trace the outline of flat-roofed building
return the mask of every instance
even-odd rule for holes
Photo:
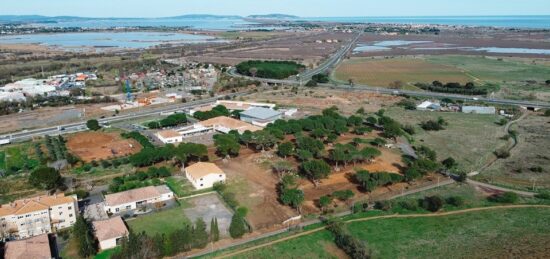
[[[226,176],[224,172],[218,166],[213,163],[202,162],[198,162],[185,168],[184,170],[187,178],[197,190],[203,189],[210,188],[216,183],[222,183],[226,181]]]
[[[272,109],[260,107],[255,107],[240,113],[240,118],[241,120],[252,124],[257,126],[264,127],[273,122],[277,120],[282,118],[282,113],[278,111]]]
[[[100,250],[105,250],[114,248],[120,244],[121,239],[128,236],[129,232],[124,222],[121,217],[117,216],[107,220],[97,221],[92,222],[94,233],[99,243]]]
[[[19,200],[6,204],[0,206],[0,229],[4,229],[8,231],[0,232],[5,238],[13,238],[17,239],[30,237],[43,234],[52,233],[58,230],[70,227],[76,222],[76,218],[78,211],[77,199],[76,195],[72,196],[66,196],[62,194],[48,196],[48,195],[34,197],[32,198]]]
[[[133,211],[141,207],[152,206],[156,208],[161,208],[166,206],[168,201],[174,200],[174,193],[165,185],[161,185],[159,186],[150,186],[117,193],[105,195],[105,211],[109,214],[119,214]]]
[[[496,108],[494,107],[476,106],[463,106],[462,108],[462,112],[464,113],[483,114],[496,114]]]
[[[41,235],[22,240],[12,241],[6,243],[5,246],[4,259],[46,259],[57,258],[57,256],[52,254],[52,250],[56,251],[58,249],[51,249],[49,236],[46,234]]]
[[[159,140],[166,144],[173,143],[179,143],[183,141],[183,136],[178,132],[174,130],[165,130],[163,131],[159,131],[156,135]]]

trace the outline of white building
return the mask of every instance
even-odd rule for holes
[[[109,214],[119,214],[124,212],[133,211],[138,208],[150,205],[159,208],[166,206],[167,202],[174,199],[174,194],[165,184],[160,186],[150,186],[117,193],[105,195],[105,211]]]
[[[100,250],[105,250],[114,248],[120,244],[121,239],[128,236],[129,232],[126,226],[121,217],[114,217],[107,220],[97,221],[92,222],[93,227],[95,235],[99,243]]]
[[[221,183],[225,182],[226,178],[225,174],[219,167],[212,163],[198,162],[184,169],[187,179],[191,182],[194,187],[199,190],[213,187],[214,183]]]
[[[38,235],[56,232],[58,230],[70,227],[76,222],[76,218],[78,211],[77,199],[76,195],[72,196],[65,196],[63,193],[58,195],[33,197],[29,199],[18,200],[11,203],[0,206],[0,237],[11,237],[17,239],[30,237]]]
[[[496,114],[496,108],[494,107],[475,106],[474,106],[463,106],[462,108],[462,112],[464,113],[483,114]]]
[[[266,108],[259,107],[255,107],[240,113],[240,118],[241,120],[252,124],[257,126],[264,127],[271,123],[275,122],[277,120],[282,118],[282,113],[278,111]]]
[[[0,91],[0,101],[15,102],[22,102],[26,100],[26,98],[23,93],[19,92],[6,92]]]
[[[425,101],[416,107],[417,110],[426,111],[426,110],[433,111],[438,111],[441,109],[441,105],[439,103],[435,103],[430,101]]]
[[[183,135],[174,130],[163,130],[165,131],[160,131],[156,133],[156,137],[162,142],[166,144],[170,144],[179,143],[183,141]]]
[[[29,96],[43,95],[44,96],[48,95],[48,93],[56,92],[56,87],[51,85],[47,84],[46,80],[40,80],[29,78],[9,84],[3,87],[3,92],[19,92]]]

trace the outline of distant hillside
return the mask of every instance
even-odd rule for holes
[[[257,19],[277,19],[281,20],[288,19],[299,19],[300,17],[292,15],[282,14],[267,14],[263,15],[251,15],[246,18]]]
[[[183,15],[179,16],[169,17],[167,18],[180,19],[239,19],[243,18],[241,16],[231,15],[219,15],[201,14],[190,14],[186,15]]]

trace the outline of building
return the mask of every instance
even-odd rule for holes
[[[225,182],[226,178],[225,174],[219,167],[212,163],[199,162],[185,168],[185,173],[187,178],[197,190],[211,188],[216,183],[221,183]]]
[[[210,105],[202,106],[191,109],[188,113],[193,116],[195,112],[200,111],[204,112],[212,110],[215,106],[221,105],[225,107],[230,111],[244,111],[248,110],[252,108],[263,108],[274,109],[276,106],[276,104],[265,103],[249,102],[237,101],[221,100],[217,100],[214,104]]]
[[[0,91],[0,101],[15,102],[23,102],[27,99],[26,98],[23,93],[17,92],[4,92]]]
[[[124,222],[121,217],[114,217],[107,220],[97,221],[92,222],[93,227],[95,235],[99,243],[99,247],[101,250],[105,250],[114,248],[120,244],[121,239],[128,236],[129,232]]]
[[[3,87],[3,92],[19,92],[29,96],[43,95],[44,96],[56,91],[56,87],[48,84],[46,80],[40,80],[29,78],[9,84]]]
[[[27,199],[18,200],[11,203],[0,206],[0,230],[5,230],[0,232],[1,236],[18,239],[56,232],[58,230],[70,227],[76,222],[76,218],[78,211],[77,199],[76,195],[72,196],[66,196],[63,194],[48,196],[40,196]]]
[[[496,114],[496,108],[494,107],[475,106],[474,106],[463,106],[462,108],[462,112],[464,113],[483,114]]]
[[[160,131],[156,133],[157,138],[162,142],[166,144],[172,143],[179,143],[183,141],[183,135],[178,132],[174,130],[163,130],[165,131]]]
[[[257,126],[264,127],[273,122],[277,120],[282,118],[282,113],[278,111],[266,108],[259,107],[255,107],[240,113],[240,118],[241,120],[252,124]]]
[[[152,208],[161,208],[167,206],[170,202],[174,200],[174,194],[165,184],[160,186],[150,186],[117,193],[105,195],[105,211],[110,214],[132,213],[138,209],[142,209],[146,210]]]
[[[437,111],[441,110],[441,105],[438,103],[434,103],[429,101],[425,101],[416,107],[417,110],[427,111],[425,110],[432,111]]]
[[[56,244],[54,242],[50,242],[49,236],[46,234],[41,235],[22,240],[7,242],[5,245],[4,259],[46,259],[57,258],[57,249],[52,249],[50,243]]]

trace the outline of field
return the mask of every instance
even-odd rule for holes
[[[128,220],[127,219],[127,223],[130,229],[136,233],[146,232],[148,236],[153,236],[157,234],[168,234],[176,230],[181,229],[186,225],[190,223],[189,219],[185,216],[184,211],[185,205],[181,205],[176,207],[172,208],[146,215],[140,216],[134,219]]]
[[[550,209],[542,209],[524,208],[518,209],[501,210],[496,213],[492,211],[476,212],[464,214],[430,218],[412,218],[390,219],[351,223],[348,227],[352,234],[367,242],[377,258],[443,258],[451,256],[457,258],[479,258],[530,257],[534,258],[547,256],[550,246],[550,223],[546,220],[550,215]]]
[[[84,133],[79,133],[69,136],[66,144],[69,151],[77,156],[84,161],[87,162],[103,160],[131,155],[140,151],[142,147],[138,142],[132,139],[124,139],[117,133],[89,132],[82,132]]]
[[[448,157],[452,157],[458,161],[461,166],[469,172],[478,170],[483,165],[494,156],[493,151],[506,143],[498,138],[504,136],[503,127],[495,124],[498,118],[496,115],[482,115],[458,113],[431,112],[425,111],[411,111],[396,107],[392,107],[386,111],[387,115],[404,124],[413,125],[416,131],[414,137],[416,141],[414,145],[424,145],[435,150],[438,155],[438,159],[442,160]],[[437,131],[424,131],[418,124],[423,121],[431,119],[437,120],[439,116],[443,118],[449,123],[445,130]]]
[[[397,81],[402,81],[403,83],[411,85],[418,82],[430,83],[436,80],[443,82],[457,82],[464,83],[474,80],[458,68],[447,65],[435,64],[422,59],[410,58],[380,59],[376,59],[354,58],[346,61],[340,65],[333,75],[338,81],[348,81],[348,79],[353,79],[355,83],[374,86],[387,87],[391,83]]]
[[[236,67],[238,72],[250,76],[256,76],[262,78],[268,78],[283,79],[289,77],[289,76],[298,74],[300,69],[305,69],[305,66],[291,61],[267,61],[253,60],[240,63]],[[255,72],[251,71],[255,70]]]
[[[550,130],[550,118],[532,114],[523,120],[512,126],[512,130],[518,131],[518,145],[512,150],[509,158],[497,161],[478,176],[477,179],[500,185],[527,190],[532,190],[533,182],[538,189],[550,189],[550,156],[548,152],[550,144],[550,139],[547,134]]]
[[[15,173],[23,169],[32,169],[39,165],[39,161],[35,159],[33,155],[33,151],[31,143],[22,143],[24,144],[10,145],[0,150],[0,170],[5,169],[6,172],[11,173]]]

